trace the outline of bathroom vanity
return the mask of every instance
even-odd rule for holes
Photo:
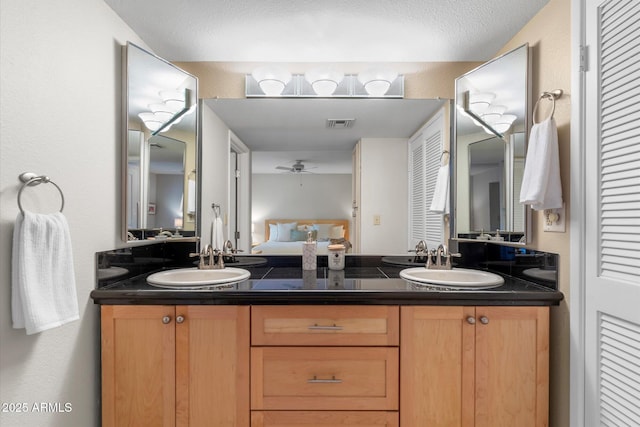
[[[549,310],[562,299],[562,294],[551,287],[505,275],[505,284],[495,289],[469,291],[436,290],[404,281],[397,276],[402,267],[383,264],[379,257],[348,257],[345,271],[331,271],[322,265],[310,274],[283,260],[297,257],[273,257],[265,265],[247,268],[252,274],[249,280],[222,288],[182,291],[154,288],[146,283],[144,274],[112,282],[93,291],[94,302],[101,305],[103,425],[168,426],[404,426],[548,426]]]

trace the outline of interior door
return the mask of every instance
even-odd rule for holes
[[[585,160],[586,164],[585,201],[586,205],[585,226],[586,233],[585,270],[585,411],[584,418],[586,426],[640,426],[640,193],[640,59],[640,1],[586,0],[586,39],[589,50],[588,70],[585,75]]]

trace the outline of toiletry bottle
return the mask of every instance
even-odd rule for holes
[[[328,266],[330,270],[343,270],[345,266],[345,246],[341,244],[333,244],[328,246]]]
[[[303,243],[303,249],[302,266],[303,270],[317,270],[317,243],[313,240],[313,236],[311,230],[307,234],[307,241]]]

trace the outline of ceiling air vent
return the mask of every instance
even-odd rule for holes
[[[355,119],[327,119],[327,128],[343,129],[350,128],[352,127],[354,122],[355,122]]]

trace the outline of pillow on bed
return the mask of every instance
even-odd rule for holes
[[[335,226],[331,227],[329,237],[332,239],[339,239],[344,238],[345,231],[343,225],[338,225],[340,226]]]
[[[315,230],[317,230],[317,240],[320,241],[327,241],[330,237],[331,232],[331,228],[335,226],[334,224],[313,224],[312,227]]]
[[[278,231],[277,224],[269,224],[269,241],[277,241],[278,233]]]
[[[317,231],[315,230],[308,230],[310,231],[297,229],[298,230],[291,230],[291,241],[306,241],[308,232],[311,231],[312,235],[312,240],[317,240]]]
[[[270,236],[269,241],[277,241],[282,242],[291,241],[291,231],[296,229],[297,223],[293,222],[291,223],[279,223],[275,224],[275,237],[272,233],[273,229],[270,223]]]

